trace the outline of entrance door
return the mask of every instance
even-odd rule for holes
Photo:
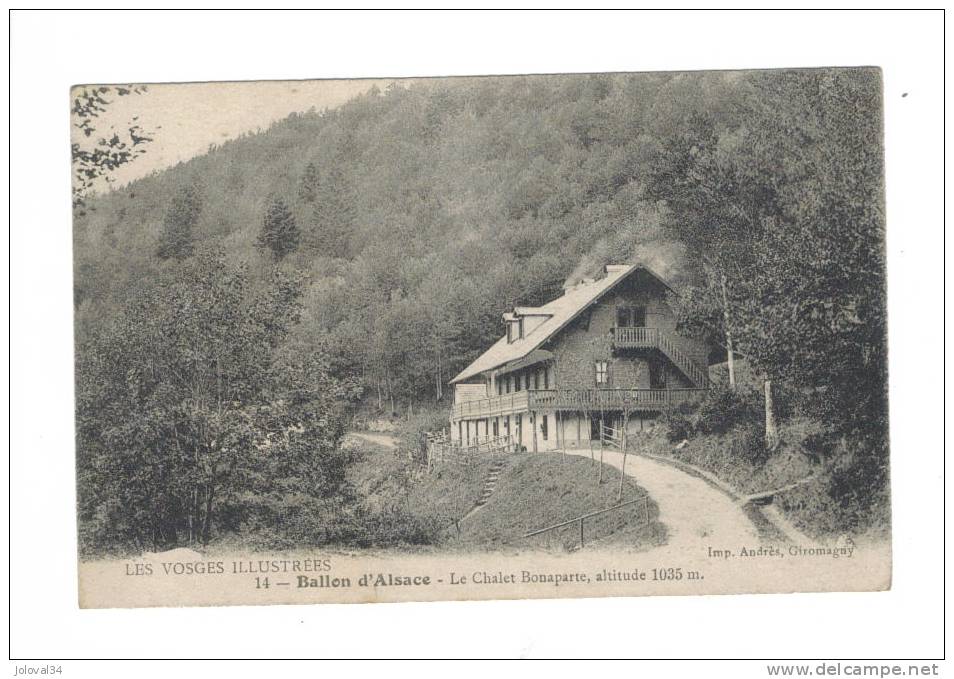
[[[600,439],[601,426],[600,425],[602,419],[600,414],[590,414],[590,440],[596,441]]]
[[[636,307],[632,309],[633,327],[646,327],[646,307]]]

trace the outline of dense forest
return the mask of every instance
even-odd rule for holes
[[[128,445],[156,456],[155,475],[176,473],[161,463],[168,441],[193,440],[181,456],[188,482],[169,499],[151,496],[125,524],[132,533],[148,519],[178,535],[209,536],[213,502],[253,492],[264,463],[228,453],[279,438],[331,497],[343,480],[289,442],[288,426],[307,427],[320,450],[333,449],[343,427],[344,406],[389,413],[440,407],[448,402],[447,382],[501,334],[499,314],[516,304],[539,304],[558,294],[564,281],[594,274],[609,262],[645,262],[683,292],[678,302],[684,330],[734,350],[776,386],[781,404],[800,400],[843,451],[829,491],[858,517],[861,488],[887,487],[881,75],[874,69],[442,79],[376,88],[337,109],[292,114],[269,128],[208,149],[207,154],[76,204],[74,232],[80,474],[106,484],[131,463],[96,453]],[[81,511],[105,524],[117,497],[81,493]],[[278,512],[259,496],[234,521],[249,524]],[[272,471],[300,492],[297,468]],[[173,508],[174,519],[155,519],[157,504]]]

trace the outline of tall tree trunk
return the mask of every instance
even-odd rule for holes
[[[774,411],[771,380],[765,380],[764,384],[765,396],[765,444],[768,450],[773,450],[779,443],[779,439]]]
[[[393,389],[391,381],[390,368],[385,371],[386,385],[388,396],[390,403],[390,407],[389,418],[395,414],[395,407]]]
[[[437,397],[436,399],[439,403],[442,399],[443,394],[442,391],[442,384],[443,380],[442,373],[442,361],[441,352],[442,351],[438,350],[437,355],[437,376],[436,391]]]
[[[734,390],[736,386],[734,363],[733,341],[730,326],[729,306],[728,301],[726,277],[724,273],[720,274],[721,282],[721,289],[723,301],[724,322],[726,342],[728,375],[730,388]]]
[[[206,502],[206,513],[204,519],[204,524],[202,534],[203,545],[209,542],[211,534],[213,498],[214,494],[213,487],[210,483],[207,487]]]

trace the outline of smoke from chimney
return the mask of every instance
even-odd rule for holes
[[[655,240],[635,244],[625,251],[620,249],[604,239],[597,242],[591,251],[583,256],[566,279],[563,285],[564,290],[571,289],[587,278],[602,278],[605,264],[633,264],[645,266],[649,268],[673,285],[680,284],[685,278],[685,249],[682,244],[671,240]]]

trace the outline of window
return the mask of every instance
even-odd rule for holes
[[[540,388],[539,385],[539,371],[535,371],[533,377],[533,388],[536,390]]]
[[[505,435],[509,436],[510,434],[510,416],[505,416],[504,422],[505,434]]]
[[[515,392],[519,392],[521,389],[521,376],[519,373],[514,376],[515,385],[514,390]]]
[[[543,368],[544,385],[543,389],[549,389],[549,383],[548,372],[549,372],[547,368]]]
[[[492,429],[494,438],[499,436],[499,418],[495,418],[493,421]]]
[[[541,434],[543,441],[547,441],[548,437],[548,416],[543,414],[541,424]]]
[[[632,323],[632,310],[628,307],[619,307],[617,310],[617,327],[631,327]]]
[[[505,382],[505,393],[510,393],[511,391],[511,376],[507,375]]]
[[[507,321],[507,339],[508,343],[513,343],[513,342],[523,338],[524,334],[524,322],[522,318],[518,319]]]
[[[617,327],[646,327],[646,307],[617,307],[617,320],[616,318]]]
[[[646,327],[646,307],[637,307],[632,309],[633,325],[635,327]]]
[[[595,365],[596,375],[596,385],[608,385],[608,361],[597,361]]]
[[[503,391],[503,385],[501,380],[497,379],[496,381],[497,393],[498,395],[502,395]]]

